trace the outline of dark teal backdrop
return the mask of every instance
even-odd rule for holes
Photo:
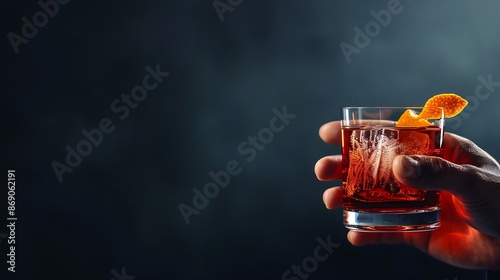
[[[339,148],[322,143],[317,134],[321,124],[339,118],[341,106],[422,105],[431,95],[453,91],[470,100],[469,108],[447,125],[446,130],[469,137],[499,160],[497,120],[500,116],[500,67],[499,2],[454,0],[298,1],[226,0],[158,1],[60,1],[46,7],[35,1],[6,1],[2,9],[2,119],[4,124],[2,170],[16,168],[17,184],[16,272],[2,279],[164,279],[321,279],[479,279],[482,271],[470,271],[446,265],[409,247],[381,245],[358,248],[348,244],[340,210],[326,211],[321,198],[324,190],[341,182],[317,182],[313,170],[317,158],[341,152]],[[320,240],[336,244],[319,252],[330,256],[321,262],[314,253]],[[7,238],[0,243],[2,270],[6,271]],[[1,193],[1,219],[5,222],[7,190]],[[293,266],[305,264],[310,272],[294,275]]]

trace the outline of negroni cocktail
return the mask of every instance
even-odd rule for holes
[[[421,231],[437,229],[440,225],[440,191],[424,191],[415,189],[398,181],[392,170],[393,160],[400,155],[434,156],[439,157],[443,156],[444,122],[445,118],[452,118],[458,114],[464,109],[468,101],[451,92],[432,96],[423,107],[347,107],[342,109],[341,135],[342,139],[342,145],[344,224],[347,228],[362,231]]]
[[[343,109],[343,118],[341,128],[342,139],[344,208],[344,225],[351,229],[369,231],[414,231],[431,230],[439,227],[439,191],[423,191],[412,188],[398,181],[392,171],[392,164],[397,155],[420,155],[441,157],[443,153],[444,114],[439,118],[415,124],[408,123],[403,126],[397,126],[398,120],[403,114],[419,115],[423,108],[409,108],[399,107],[395,108],[349,107]],[[442,110],[441,107],[433,110]]]

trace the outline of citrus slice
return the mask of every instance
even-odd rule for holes
[[[459,114],[465,107],[468,103],[468,101],[457,95],[452,93],[445,93],[443,94],[439,94],[431,98],[426,102],[422,111],[419,116],[420,118],[427,119],[437,119],[441,118],[441,111],[438,107],[442,107],[444,112],[444,117],[449,118],[453,117]]]
[[[407,109],[401,116],[397,122],[396,125],[398,127],[419,127],[430,126],[431,124],[426,119],[420,118],[418,114],[414,111],[410,109]]]
[[[445,118],[450,118],[457,115],[465,108],[468,103],[468,101],[457,95],[452,93],[442,93],[444,94],[439,94],[432,97],[426,102],[420,114],[417,114],[414,110],[409,109],[404,112],[399,119],[396,124],[397,127],[422,127],[432,125],[426,120],[431,119],[439,119],[443,117],[443,113]]]

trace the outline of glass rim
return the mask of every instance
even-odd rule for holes
[[[406,107],[400,106],[383,106],[379,107],[373,106],[366,106],[364,107],[342,107],[341,112],[342,112],[341,121],[341,127],[346,127],[362,125],[373,125],[378,122],[381,125],[396,125],[396,122],[408,111],[413,111],[417,114],[421,114],[426,108],[437,111],[436,113],[441,116],[437,118],[427,118],[431,125],[437,125],[444,128],[445,114],[445,108],[438,106],[420,106],[422,107],[410,106]],[[439,120],[439,124],[435,123]]]

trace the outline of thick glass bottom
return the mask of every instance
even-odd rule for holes
[[[398,231],[413,232],[428,231],[437,229],[440,225],[440,208],[436,207],[435,209],[400,213],[387,213],[389,212],[379,213],[361,212],[350,210],[344,210],[344,224],[346,228],[356,231],[373,232],[400,232]]]

